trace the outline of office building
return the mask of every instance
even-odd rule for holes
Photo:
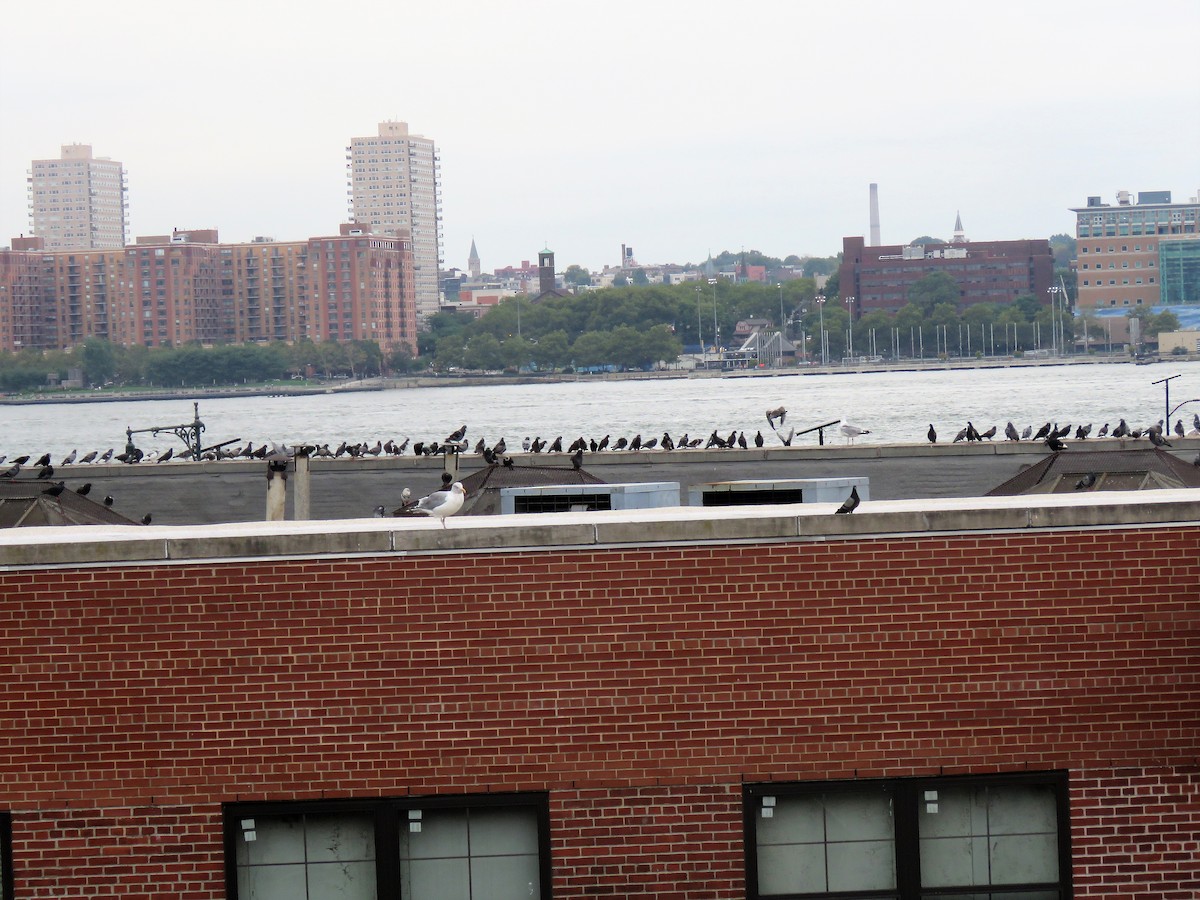
[[[933,273],[943,273],[951,277],[959,288],[959,309],[979,303],[1009,304],[1024,294],[1036,296],[1040,302],[1049,303],[1048,289],[1053,285],[1054,261],[1048,240],[1029,240],[969,242],[964,239],[942,244],[866,246],[863,237],[843,238],[843,260],[839,275],[840,296],[857,298],[852,312],[856,317],[874,310],[896,312],[908,303],[908,292],[914,283]],[[956,222],[957,237],[962,235],[961,219]]]
[[[35,236],[44,238],[46,250],[115,249],[125,246],[127,230],[127,187],[122,163],[105,157],[93,157],[92,146],[84,144],[63,145],[60,158],[34,160],[27,177],[31,226]]]
[[[420,320],[436,314],[439,307],[438,277],[441,260],[440,158],[432,139],[410,133],[406,122],[388,121],[380,123],[375,136],[353,138],[346,149],[349,174],[350,221],[369,226],[376,234],[394,234],[411,241],[417,314]]]
[[[1078,305],[1082,309],[1096,309],[1200,303],[1200,197],[1193,197],[1186,203],[1173,203],[1170,191],[1137,192],[1118,191],[1115,205],[1104,203],[1100,196],[1090,196],[1085,207],[1071,209],[1076,215]]]

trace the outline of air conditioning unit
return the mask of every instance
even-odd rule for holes
[[[678,482],[652,482],[646,483],[542,485],[526,487],[500,488],[500,514],[564,512],[602,510],[616,510],[676,507],[680,506],[680,486]]]
[[[861,500],[869,500],[869,478],[865,476],[848,476],[827,478],[783,479],[767,481],[746,480],[697,484],[689,488],[689,505],[709,507],[803,503],[841,503],[846,499],[853,487],[857,488]]]

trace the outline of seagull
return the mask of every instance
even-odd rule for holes
[[[420,499],[414,510],[441,519],[442,528],[446,528],[445,519],[455,514],[462,508],[465,497],[465,492],[461,482],[455,482],[447,489],[436,491],[427,496]]]
[[[839,508],[835,512],[835,514],[848,514],[853,513],[855,509],[859,506],[861,501],[857,491],[856,486],[852,486],[851,493]]]
[[[774,430],[776,429],[775,420],[777,419],[780,426],[784,425],[787,412],[786,407],[780,406],[774,409],[770,409],[766,411],[766,416],[769,426]]]
[[[930,443],[936,443],[937,439],[937,433],[932,423],[930,423],[926,436]]]
[[[840,424],[840,431],[846,438],[848,443],[852,443],[854,439],[863,435],[871,433],[869,429],[865,429],[850,423],[843,417]]]

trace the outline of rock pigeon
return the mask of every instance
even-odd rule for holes
[[[852,486],[851,493],[839,508],[835,512],[835,514],[848,514],[853,513],[855,509],[859,506],[861,501],[857,491],[856,486]]]

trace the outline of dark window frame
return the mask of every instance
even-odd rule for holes
[[[0,899],[9,900],[13,897],[12,844],[12,827],[11,812],[0,812]]]
[[[762,798],[769,796],[788,797],[836,793],[862,793],[873,788],[891,793],[894,804],[894,842],[897,868],[895,889],[851,892],[855,898],[879,897],[883,900],[924,900],[942,895],[990,894],[1002,897],[1007,893],[1044,889],[1043,885],[1013,884],[923,888],[920,883],[920,857],[917,801],[921,791],[966,786],[970,787],[1048,785],[1053,788],[1056,804],[1059,874],[1057,888],[1060,900],[1073,898],[1071,851],[1069,780],[1066,770],[970,775],[931,776],[806,782],[749,783],[743,784],[743,824],[747,900],[825,900],[848,895],[836,893],[803,893],[763,895],[759,893],[756,826]]]
[[[551,898],[552,873],[550,850],[549,794],[540,792],[401,796],[380,798],[246,802],[230,802],[222,805],[226,898],[238,900],[237,881],[237,842],[241,835],[241,819],[302,814],[320,815],[366,813],[374,817],[375,829],[377,898],[403,898],[400,891],[400,865],[399,850],[400,828],[408,810],[507,808],[532,808],[537,815],[540,895],[544,900]]]

